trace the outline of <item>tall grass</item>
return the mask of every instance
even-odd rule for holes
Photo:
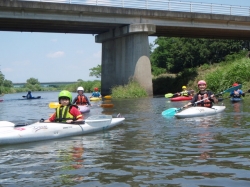
[[[148,96],[146,90],[139,85],[140,84],[133,80],[131,80],[127,85],[121,86],[116,86],[112,88],[112,98],[135,98],[144,97]]]
[[[222,63],[217,67],[209,72],[208,72],[203,75],[196,78],[196,83],[199,79],[203,79],[206,80],[209,89],[215,92],[219,92],[227,89],[232,86],[233,83],[236,82],[243,85],[243,90],[245,89],[249,89],[250,83],[250,70],[249,72],[250,66],[250,59],[244,57],[244,58],[239,59],[235,60],[232,62]]]

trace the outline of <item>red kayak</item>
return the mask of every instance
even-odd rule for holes
[[[181,101],[192,100],[192,97],[190,96],[180,96],[172,98],[169,100],[174,101]]]
[[[0,103],[1,102],[4,100],[0,99]]]

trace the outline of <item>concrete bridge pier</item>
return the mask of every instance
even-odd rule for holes
[[[135,79],[147,92],[149,96],[153,95],[152,81],[151,70],[151,65],[149,57],[149,48],[148,35],[155,32],[155,25],[149,24],[133,24],[121,28],[117,28],[110,31],[96,36],[96,43],[102,43],[102,61],[101,94],[106,95],[111,93],[111,88],[114,86],[127,84],[130,79]]]

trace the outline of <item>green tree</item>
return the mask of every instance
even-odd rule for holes
[[[0,70],[0,94],[4,93],[8,93],[11,89],[13,86],[12,81],[5,79],[5,77]]]
[[[92,70],[91,71],[89,75],[90,76],[95,76],[96,78],[100,78],[101,76],[101,65],[97,65],[97,66],[90,69],[88,70]]]
[[[40,81],[39,83],[38,79],[32,78],[29,79],[28,78],[24,87],[31,91],[41,91],[42,89],[41,88]]]
[[[0,72],[0,85],[2,85],[5,79],[5,78],[1,71]]]
[[[169,37],[171,38],[164,37],[160,37],[155,40],[154,45],[155,47],[151,55],[152,71],[153,75],[157,75],[157,74],[161,73],[160,69],[165,69],[166,72],[173,73],[178,73],[182,71],[187,68],[193,68],[204,64],[208,64],[217,63],[225,60],[226,55],[236,53],[243,49],[245,45],[245,42],[241,40],[233,40],[203,39],[181,38]],[[151,45],[151,49],[153,48]]]
[[[10,88],[14,86],[13,85],[12,81],[8,80],[5,79],[3,82],[3,86],[6,87]]]

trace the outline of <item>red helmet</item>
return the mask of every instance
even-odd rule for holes
[[[232,86],[234,87],[239,85],[239,84],[235,82],[235,84],[234,82]]]
[[[98,88],[96,87],[95,86],[94,91],[98,91]]]
[[[198,80],[198,86],[202,84],[206,85],[206,82],[204,80],[200,80],[199,82]]]

